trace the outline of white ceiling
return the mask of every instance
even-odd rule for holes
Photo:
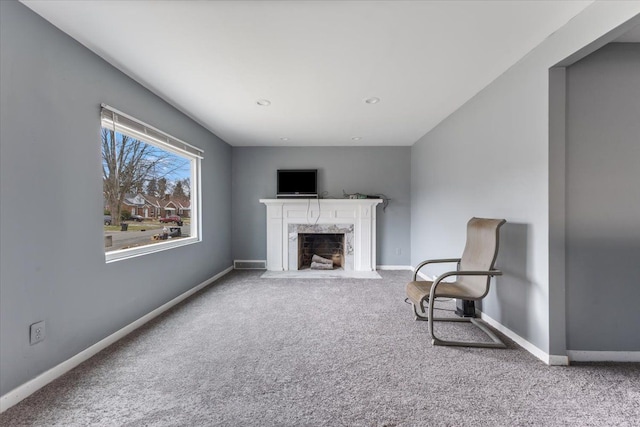
[[[23,0],[24,4],[233,146],[411,145],[593,1],[186,1],[47,1]],[[378,104],[365,104],[365,98],[380,97]],[[272,104],[263,108],[255,102],[267,98]]]

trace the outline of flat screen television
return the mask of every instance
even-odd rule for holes
[[[298,197],[306,197],[313,198],[317,197],[317,169],[311,169],[307,170],[277,170],[277,198]]]

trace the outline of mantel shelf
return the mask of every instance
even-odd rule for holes
[[[318,204],[318,202],[322,204],[339,204],[352,205],[356,204],[375,205],[383,202],[383,199],[346,199],[342,198],[338,199],[326,199],[292,198],[290,199],[260,199],[259,202],[266,205],[273,204],[312,204]]]

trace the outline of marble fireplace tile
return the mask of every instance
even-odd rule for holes
[[[353,242],[354,236],[354,224],[288,224],[288,270],[298,271],[298,234],[312,234],[316,233],[325,234],[345,234],[344,263],[344,271],[354,271],[354,246]]]

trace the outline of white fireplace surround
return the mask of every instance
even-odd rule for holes
[[[344,269],[347,271],[362,272],[376,271],[376,205],[382,203],[382,199],[260,199],[260,203],[265,204],[267,209],[267,270],[276,272],[297,270],[297,233],[344,233],[346,244],[352,248],[345,252],[346,261]]]

